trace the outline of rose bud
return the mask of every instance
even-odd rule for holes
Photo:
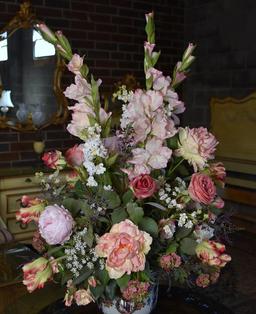
[[[149,175],[148,174],[144,174],[136,177],[130,182],[130,187],[132,190],[134,194],[138,199],[142,199],[147,198],[153,195],[157,189],[157,186],[155,180]]]
[[[44,153],[43,157],[42,158],[43,161],[46,166],[52,169],[56,169],[61,170],[66,166],[66,162],[60,151],[57,150],[53,151]]]
[[[76,145],[66,151],[65,157],[68,164],[73,167],[79,167],[83,164],[84,160],[84,155],[82,145],[77,145],[76,143]]]

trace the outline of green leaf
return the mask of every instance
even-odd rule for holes
[[[140,221],[141,221],[144,215],[144,213],[143,208],[139,207],[137,203],[133,202],[129,202],[127,205],[127,211],[129,215],[131,220],[136,224],[138,225]]]
[[[129,189],[123,194],[122,199],[123,203],[126,204],[134,199],[134,195],[131,189]]]
[[[111,167],[116,161],[118,157],[118,154],[113,154],[115,155],[112,155],[105,160],[105,163],[107,167]]]
[[[150,281],[150,277],[149,276],[145,271],[142,271],[138,273],[138,275],[140,279],[140,281],[145,282],[146,282]]]
[[[115,191],[111,191],[101,190],[100,193],[102,195],[98,195],[107,203],[107,208],[112,209],[114,209],[118,207],[121,203],[120,197],[118,195]]]
[[[174,136],[168,139],[167,140],[167,144],[169,148],[174,150],[178,148],[178,137],[176,136]]]
[[[102,136],[105,138],[109,136],[111,129],[112,121],[112,117],[110,116],[107,120],[103,128],[102,132]]]
[[[179,246],[177,242],[172,241],[167,248],[166,253],[168,254],[176,252],[178,246]]]
[[[130,275],[125,275],[120,278],[116,280],[119,287],[121,289],[126,287],[131,277]]]
[[[180,244],[180,249],[182,252],[183,253],[190,255],[195,255],[195,249],[198,243],[193,239],[189,238],[186,238],[182,239],[182,240]]]
[[[147,232],[148,233],[153,237],[157,237],[158,235],[158,226],[155,220],[149,217],[146,217],[142,218],[139,224],[140,229]]]
[[[93,104],[95,111],[97,117],[99,117],[100,108],[100,104],[99,89],[98,82],[94,80],[93,76],[91,76],[91,86],[92,86],[91,90],[92,94]]]
[[[178,229],[175,235],[175,236],[178,241],[186,237],[192,232],[192,228],[188,228],[182,227]]]
[[[90,290],[93,295],[94,299],[97,300],[101,295],[102,297],[102,295],[104,291],[104,286],[102,285],[98,285],[95,287],[90,286]]]
[[[74,285],[77,285],[83,282],[84,281],[92,274],[93,270],[89,269],[86,267],[81,270],[81,275],[80,275],[76,278],[73,280]]]
[[[93,228],[91,224],[90,226],[89,224],[88,229],[86,233],[83,237],[84,241],[86,242],[89,247],[92,247],[94,241],[94,237]]]
[[[105,290],[107,298],[110,298],[108,299],[113,300],[115,298],[116,294],[117,285],[116,280],[111,280],[107,286],[106,286]]]
[[[100,281],[102,285],[106,286],[108,283],[110,279],[108,273],[106,269],[102,269],[104,270],[100,270],[98,271],[96,277],[97,275],[97,277]]]
[[[70,272],[67,272],[63,273],[61,280],[61,284],[62,286],[66,284],[67,281],[73,278],[73,274]]]
[[[111,217],[113,224],[119,223],[120,222],[124,220],[128,217],[126,210],[123,208],[119,208],[121,209],[116,209],[112,212]]]

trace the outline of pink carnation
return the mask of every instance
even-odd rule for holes
[[[212,203],[215,197],[216,193],[216,189],[214,184],[210,177],[204,174],[196,173],[192,175],[188,190],[190,196],[193,200],[207,205]]]
[[[201,274],[197,277],[196,281],[196,285],[199,287],[205,288],[209,286],[210,284],[210,278],[209,274]]]
[[[47,243],[51,245],[62,244],[70,239],[74,225],[74,221],[69,211],[64,208],[57,205],[51,205],[46,207],[44,211],[41,215],[39,219],[39,231],[42,237]]]
[[[186,127],[187,128],[180,128],[179,133],[179,137],[178,148],[175,152],[177,156],[180,156],[187,160],[194,168],[194,171],[197,171],[199,167],[199,169],[203,169],[207,163],[208,160],[214,159],[214,153],[216,149],[216,146],[218,143],[215,137],[203,127],[190,129]]]
[[[125,288],[121,289],[121,292],[124,299],[128,301],[138,302],[142,302],[143,300],[147,295],[149,291],[150,285],[148,282],[141,282],[137,280],[131,280]]]
[[[181,264],[181,257],[179,256],[175,253],[171,253],[171,254],[161,256],[159,261],[161,268],[165,270],[167,272],[171,271],[174,268],[178,268]]]
[[[97,256],[107,258],[106,263],[106,270],[108,271],[110,278],[117,279],[123,276],[125,273],[130,274],[133,272],[143,271],[145,267],[145,262],[146,260],[145,255],[149,252],[152,239],[150,235],[144,231],[140,231],[136,225],[130,220],[126,219],[126,220],[112,226],[110,232],[105,234],[99,238],[98,243],[95,249]]]

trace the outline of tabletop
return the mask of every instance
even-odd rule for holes
[[[232,314],[232,312],[227,308],[220,304],[219,304],[212,300],[196,293],[190,290],[179,289],[175,288],[172,289],[171,293],[167,293],[167,287],[161,285],[159,296],[158,303],[156,308],[152,314],[197,314],[201,313],[214,314]],[[90,304],[85,307],[83,306],[73,306],[69,308],[65,307],[62,299],[48,306],[39,313],[42,314],[85,314],[99,314],[101,313],[98,309],[96,304]]]

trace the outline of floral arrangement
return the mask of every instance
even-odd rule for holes
[[[119,129],[111,128],[111,113],[101,107],[99,89],[102,81],[88,75],[89,70],[82,57],[73,53],[67,38],[59,31],[54,33],[44,24],[37,25],[43,37],[54,45],[58,51],[67,61],[67,67],[75,76],[75,82],[65,90],[64,94],[75,103],[68,108],[72,111],[72,119],[66,129],[82,141],[63,154],[59,151],[46,152],[42,158],[46,166],[55,171],[49,175],[35,174],[40,180],[44,197],[38,198],[22,197],[22,206],[17,214],[17,219],[23,223],[36,222],[38,228],[33,241],[34,247],[41,253],[41,257],[23,267],[25,285],[30,293],[52,280],[68,287],[64,299],[67,306],[72,304],[85,305],[100,298],[108,300],[119,294],[123,299],[140,303],[149,292],[150,287],[156,280],[156,274],[163,273],[173,281],[191,286],[206,287],[216,282],[222,268],[232,259],[225,252],[225,245],[218,242],[216,223],[217,217],[223,213],[224,202],[217,194],[216,186],[223,187],[225,176],[223,164],[213,162],[215,149],[218,143],[214,136],[204,128],[179,127],[179,114],[184,113],[185,107],[175,90],[186,77],[190,66],[195,58],[192,54],[195,46],[190,44],[175,67],[172,76],[165,76],[155,67],[160,55],[155,49],[155,29],[153,12],[145,15],[147,40],[144,45],[145,88],[128,92],[123,85],[114,96],[123,103]]]

